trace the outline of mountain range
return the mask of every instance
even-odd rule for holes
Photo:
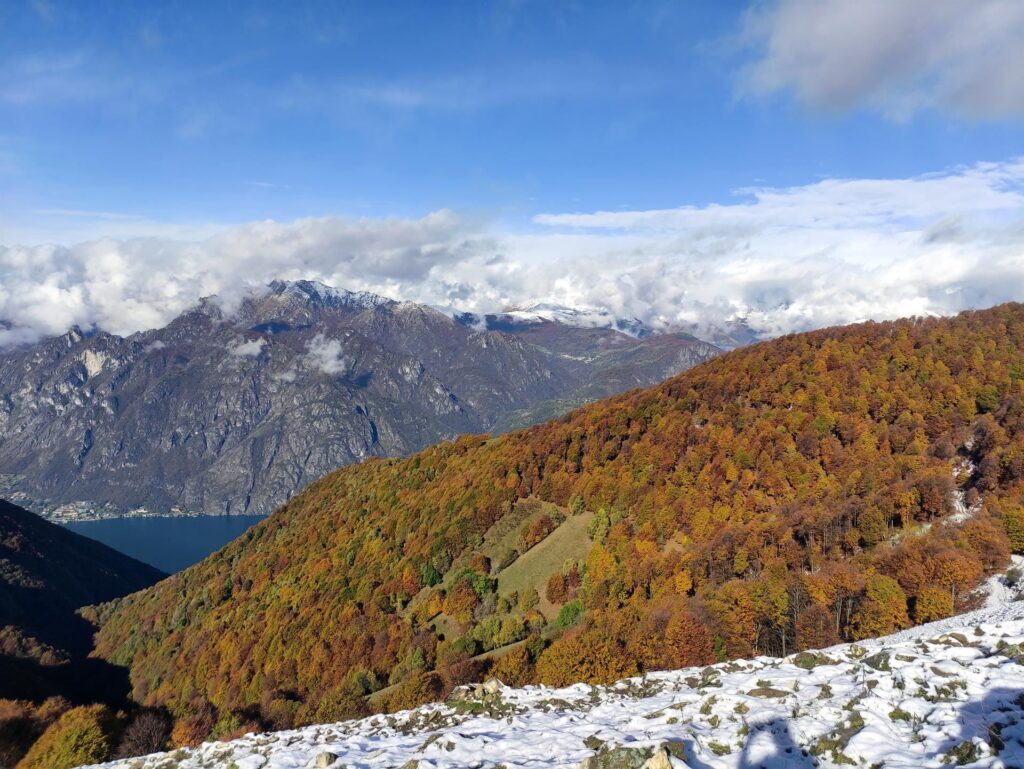
[[[165,326],[126,337],[75,328],[61,336],[0,353],[0,494],[55,520],[130,514],[266,514],[326,472],[367,458],[405,456],[438,441],[469,433],[499,432],[546,419],[600,397],[656,382],[720,353],[718,348],[684,332],[654,333],[636,321],[620,322],[610,315],[544,307],[483,317],[444,313],[427,306],[339,290],[312,281],[276,282],[229,307],[215,299],[206,299]]]

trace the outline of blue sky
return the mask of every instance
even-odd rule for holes
[[[1024,137],[1024,5],[1016,0],[819,0],[596,2],[136,2],[5,0],[0,5],[0,267],[0,316],[23,312],[26,300],[46,306],[36,327],[48,332],[70,320],[128,331],[164,320],[200,294],[279,276],[314,277],[432,303],[486,309],[532,299],[593,303],[667,324],[711,312],[748,317],[783,309],[762,322],[768,332],[915,311],[936,312],[1018,296],[956,272],[943,284],[872,306],[866,299],[901,258],[934,264],[930,229],[955,230],[964,260],[1004,260],[1005,275],[1017,276],[1022,250],[991,232],[1012,233],[1022,219]],[[792,285],[832,283],[831,271],[874,262],[847,250],[851,242],[889,259],[864,276],[864,294],[814,298],[764,285],[785,253]],[[689,207],[698,215],[656,215],[657,233],[642,215],[616,219],[609,214],[676,211]],[[819,212],[806,221],[779,213],[781,209]],[[844,302],[857,309],[838,316],[825,309]],[[528,281],[538,263],[558,268]],[[686,283],[664,296],[665,280]],[[118,316],[113,303],[137,308]],[[725,285],[738,270],[745,282]]]
[[[859,105],[839,111],[802,104],[786,92],[744,96],[739,78],[759,51],[742,40],[747,3],[734,2],[166,3],[7,1],[0,12],[0,48],[7,84],[0,87],[6,220],[40,210],[98,211],[167,221],[228,222],[335,214],[412,216],[445,207],[523,221],[535,212],[664,207],[730,201],[736,188],[805,184],[823,177],[905,177],[984,160],[1001,160],[1023,151],[1020,119],[979,119],[928,108],[900,121]]]

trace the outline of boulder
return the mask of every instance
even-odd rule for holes
[[[450,702],[484,700],[489,697],[494,697],[498,695],[505,686],[499,679],[492,677],[483,683],[472,683],[455,687],[448,698]]]
[[[498,694],[505,685],[500,680],[495,677],[491,677],[480,686],[480,688],[484,694]]]
[[[679,760],[674,758],[665,747],[659,747],[643,766],[642,769],[680,769],[685,765]]]
[[[326,769],[334,764],[338,760],[338,756],[333,753],[325,751],[317,755],[314,762],[314,767],[317,769]]]
[[[635,748],[621,747],[609,749],[602,748],[598,753],[584,760],[580,765],[580,769],[688,769],[687,764],[672,754],[667,746],[663,745],[657,748]]]
[[[887,672],[891,672],[890,656],[889,652],[883,650],[873,655],[864,658],[864,664],[878,671]]]

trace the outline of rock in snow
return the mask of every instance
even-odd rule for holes
[[[1024,766],[1024,603],[1015,601],[881,638],[778,659],[763,657],[697,669],[653,673],[601,688],[582,684],[560,689],[533,686],[515,690],[489,681],[488,707],[484,712],[472,702],[452,701],[389,715],[205,744],[195,749],[107,763],[111,769],[217,769],[238,768],[290,769],[340,765],[352,769],[454,769],[504,767],[508,769],[736,769],[852,766],[900,769],[957,766],[1008,768]],[[771,689],[773,697],[755,696],[754,691]]]

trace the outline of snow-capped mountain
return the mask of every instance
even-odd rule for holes
[[[197,748],[103,764],[110,769],[291,769],[295,767],[449,769],[504,767],[511,769],[751,769],[762,766],[777,769],[850,766],[879,769],[910,769],[955,766],[1004,768],[1024,766],[1024,603],[1017,600],[885,637],[777,659],[765,657],[649,675],[599,687],[580,684],[559,690],[534,686],[514,690],[493,682],[457,692],[448,702],[366,719],[204,744]]]
[[[526,306],[506,309],[499,312],[482,314],[469,312],[452,311],[451,316],[465,325],[477,328],[500,331],[516,330],[538,325],[555,324],[572,328],[615,330],[636,338],[642,338],[658,332],[637,318],[618,316],[607,308],[593,307],[573,307],[549,303],[535,303]]]
[[[651,325],[635,317],[618,315],[607,308],[592,306],[575,307],[551,303],[541,302],[485,314],[441,309],[464,325],[480,329],[504,331],[526,329],[532,327],[553,324],[567,327],[615,330],[636,338],[644,338],[660,334],[686,334],[726,350],[733,349],[759,341],[763,338],[748,325],[745,319],[737,318],[721,321]]]
[[[268,292],[254,292],[253,297],[265,296],[278,299],[287,298],[296,298],[302,301],[310,301],[325,306],[342,307],[359,310],[395,303],[394,300],[366,291],[354,292],[333,287],[315,280],[279,281],[270,282]]]
[[[493,316],[497,323],[536,323],[546,321],[579,328],[612,328],[638,338],[654,333],[654,330],[635,317],[619,317],[607,308],[588,306],[573,307],[550,303],[539,302],[505,310]]]
[[[211,297],[163,327],[126,337],[77,329],[33,345],[0,351],[0,493],[56,520],[141,512],[268,513],[308,483],[338,467],[373,456],[402,456],[458,434],[505,430],[540,421],[597,398],[660,381],[720,352],[688,335],[660,335],[643,338],[602,328],[553,322],[484,329],[455,320],[427,306],[336,289],[314,281],[277,281],[228,308]]]

